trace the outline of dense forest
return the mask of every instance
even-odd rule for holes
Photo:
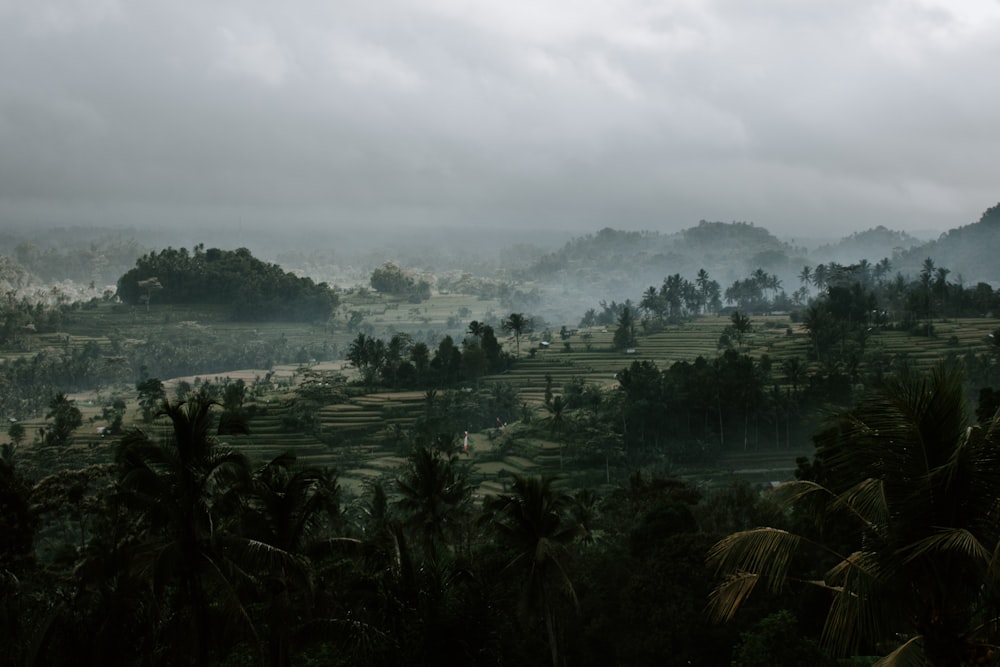
[[[231,318],[239,320],[325,321],[337,306],[338,297],[325,283],[315,284],[309,277],[298,277],[273,264],[263,263],[244,248],[228,251],[198,245],[190,254],[186,248],[169,248],[157,253],[149,253],[139,258],[135,267],[124,274],[117,282],[117,297],[126,304],[149,304],[154,296],[165,304],[226,304],[230,309]]]

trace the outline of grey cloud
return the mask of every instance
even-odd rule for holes
[[[63,3],[45,1],[0,8],[0,223],[34,217],[64,224],[119,217],[133,224],[182,216],[205,221],[232,216],[306,224],[466,224],[547,225],[588,232],[603,226],[674,230],[705,219],[750,220],[781,233],[860,229],[877,223],[901,229],[945,228],[972,221],[998,198],[989,182],[1000,137],[993,115],[1000,93],[990,82],[1000,50],[993,39],[1000,16],[996,3],[970,3],[964,14],[948,4],[869,2],[678,2],[666,7],[624,0],[591,3],[381,2],[295,3]]]

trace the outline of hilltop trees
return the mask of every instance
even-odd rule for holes
[[[118,279],[117,296],[127,304],[149,304],[154,290],[158,304],[210,304],[228,306],[232,319],[246,321],[275,319],[293,321],[325,321],[338,305],[338,296],[325,283],[315,284],[311,279],[298,277],[273,264],[266,263],[254,258],[246,248],[229,251],[211,248],[206,251],[201,244],[191,254],[186,248],[169,248],[144,255],[136,261],[136,266]]]
[[[370,281],[372,288],[384,293],[407,298],[411,303],[418,303],[430,298],[430,283],[425,280],[418,280],[404,272],[401,267],[392,262],[387,262],[380,267],[375,269],[371,274]]]
[[[669,321],[674,322],[721,308],[720,288],[717,282],[711,279],[706,269],[699,269],[694,284],[676,273],[666,277],[658,290],[651,285],[643,294],[638,306],[654,321],[663,322]]]

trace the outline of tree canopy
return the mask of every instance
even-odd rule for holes
[[[168,304],[205,304],[230,306],[232,319],[244,321],[278,320],[297,321],[326,320],[338,306],[338,295],[325,283],[314,283],[309,277],[298,277],[276,265],[258,260],[245,248],[229,251],[197,245],[192,254],[185,248],[169,248],[144,255],[137,260],[135,267],[118,279],[117,295],[124,302],[131,305],[155,303]]]

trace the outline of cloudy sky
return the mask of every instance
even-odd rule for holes
[[[257,224],[352,226],[482,225],[595,231],[603,227],[675,231],[704,220],[749,220],[782,235],[837,236],[879,225],[910,231],[942,230],[974,221],[1000,198],[997,180],[1000,149],[1000,0],[306,0],[279,2],[263,0],[0,0],[0,223]]]

